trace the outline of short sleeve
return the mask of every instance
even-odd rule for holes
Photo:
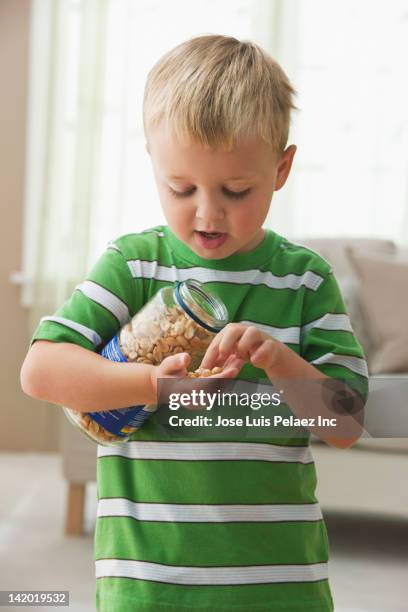
[[[342,381],[358,392],[365,402],[368,395],[368,370],[363,348],[355,336],[338,282],[331,270],[324,278],[316,290],[307,290],[304,300],[301,333],[301,356],[324,374]]]
[[[139,308],[135,283],[127,263],[120,249],[114,242],[110,242],[106,250],[100,257],[89,273],[84,281],[77,285],[71,296],[58,309],[54,314],[42,318],[30,341],[30,346],[37,340],[46,340],[73,343],[93,351],[99,351],[133,315]]]

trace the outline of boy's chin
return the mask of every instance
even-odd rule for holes
[[[223,249],[217,249],[213,251],[209,251],[205,249],[201,249],[193,246],[191,248],[197,256],[201,257],[201,258],[210,260],[213,259],[223,259],[233,254],[234,253],[227,252]]]

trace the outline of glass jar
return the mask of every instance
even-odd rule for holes
[[[208,289],[204,289],[200,282],[195,280],[186,280],[161,289],[154,296],[119,332],[101,351],[101,355],[112,361],[143,363],[157,366],[167,357],[176,353],[187,352],[191,357],[189,371],[194,371],[199,365],[208,347],[215,336],[228,322],[228,312],[223,302]],[[107,445],[127,442],[134,431],[140,428],[157,408],[155,404],[106,411],[85,413],[64,407],[64,411],[69,420],[89,437],[100,444]]]

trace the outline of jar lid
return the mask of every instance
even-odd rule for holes
[[[214,295],[210,290],[204,288],[200,282],[196,280],[191,279],[184,281],[177,281],[174,290],[177,301],[183,310],[194,320],[207,330],[217,334],[228,322],[228,312],[225,305],[219,297]]]

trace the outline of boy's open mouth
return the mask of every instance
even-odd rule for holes
[[[217,248],[223,244],[227,238],[228,234],[223,232],[206,232],[195,230],[196,239],[201,247],[208,248]]]
[[[200,231],[198,232],[207,238],[216,238],[220,236],[224,235],[224,233],[218,232],[206,232]]]

